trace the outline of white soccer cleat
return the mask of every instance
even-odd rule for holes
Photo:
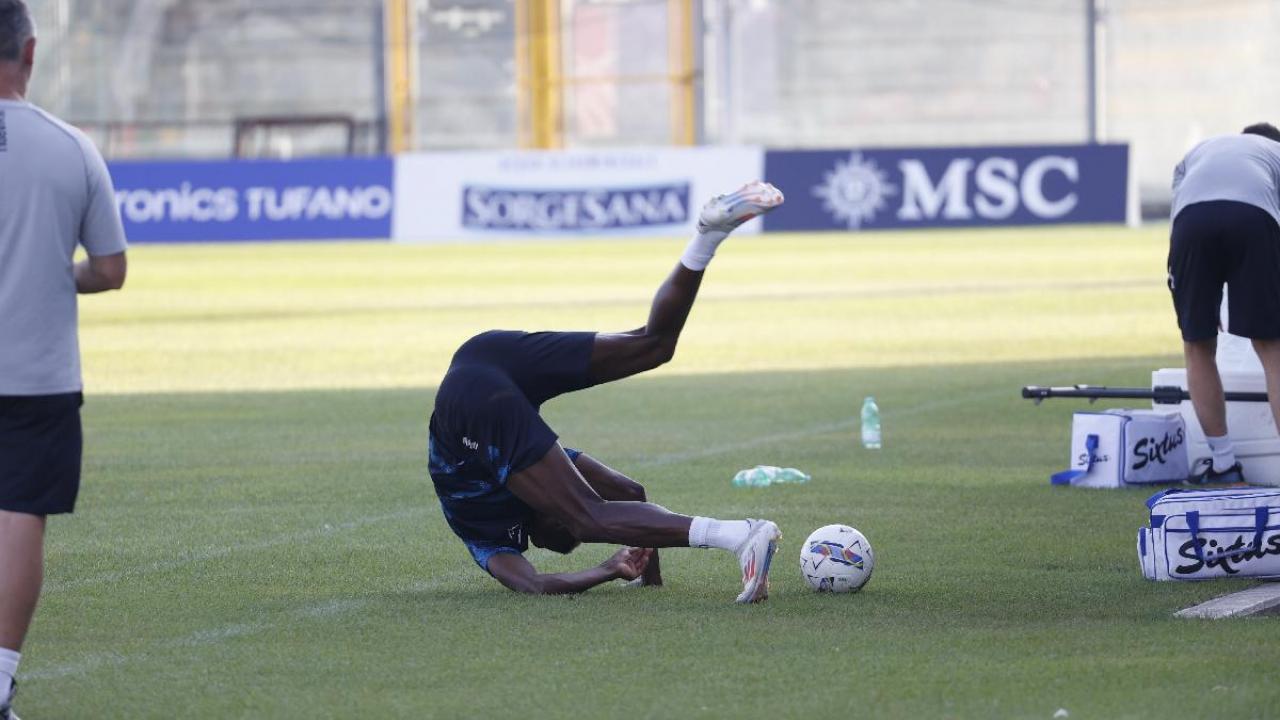
[[[750,530],[746,540],[737,552],[738,557],[743,574],[743,591],[736,599],[736,603],[753,603],[765,600],[769,593],[768,574],[772,558],[776,552],[781,533],[777,525],[770,521],[764,520],[748,519]]]
[[[715,197],[706,204],[700,213],[697,225],[697,232],[703,233],[714,231],[729,233],[750,219],[766,213],[781,205],[784,201],[784,195],[771,184],[760,181],[753,181],[732,193]]]

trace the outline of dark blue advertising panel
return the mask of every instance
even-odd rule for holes
[[[256,241],[314,239],[390,239],[394,199],[392,159],[379,157],[309,159],[292,161],[256,160],[194,162],[113,162],[109,166],[127,236],[131,242]]]
[[[1091,145],[794,151],[766,152],[765,178],[786,193],[786,204],[765,217],[765,231],[849,230],[971,226],[1125,222],[1126,216],[1129,166],[1127,144]]]

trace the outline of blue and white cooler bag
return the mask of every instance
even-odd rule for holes
[[[1195,580],[1228,577],[1280,578],[1280,488],[1233,488],[1208,490],[1172,489],[1155,494],[1147,502],[1150,512],[1150,527],[1139,528],[1137,547],[1142,571],[1147,580]]]
[[[1113,409],[1095,412],[1078,412],[1073,415],[1070,469],[1050,476],[1053,484],[1097,488],[1111,488],[1180,482],[1188,477],[1189,469],[1185,424],[1180,413],[1148,410]]]

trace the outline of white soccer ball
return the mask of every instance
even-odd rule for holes
[[[853,527],[839,524],[833,524],[816,529],[802,545],[800,556],[800,567],[802,574],[811,587],[816,591],[842,593],[855,592],[864,586],[870,578],[875,564],[874,553],[865,536]]]

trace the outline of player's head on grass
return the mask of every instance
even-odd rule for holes
[[[529,537],[531,543],[538,547],[562,554],[568,554],[578,547],[581,543],[564,524],[546,515],[540,514],[535,517]]]
[[[1280,129],[1270,123],[1260,122],[1245,127],[1242,132],[1244,134],[1253,134],[1262,136],[1280,143]]]

